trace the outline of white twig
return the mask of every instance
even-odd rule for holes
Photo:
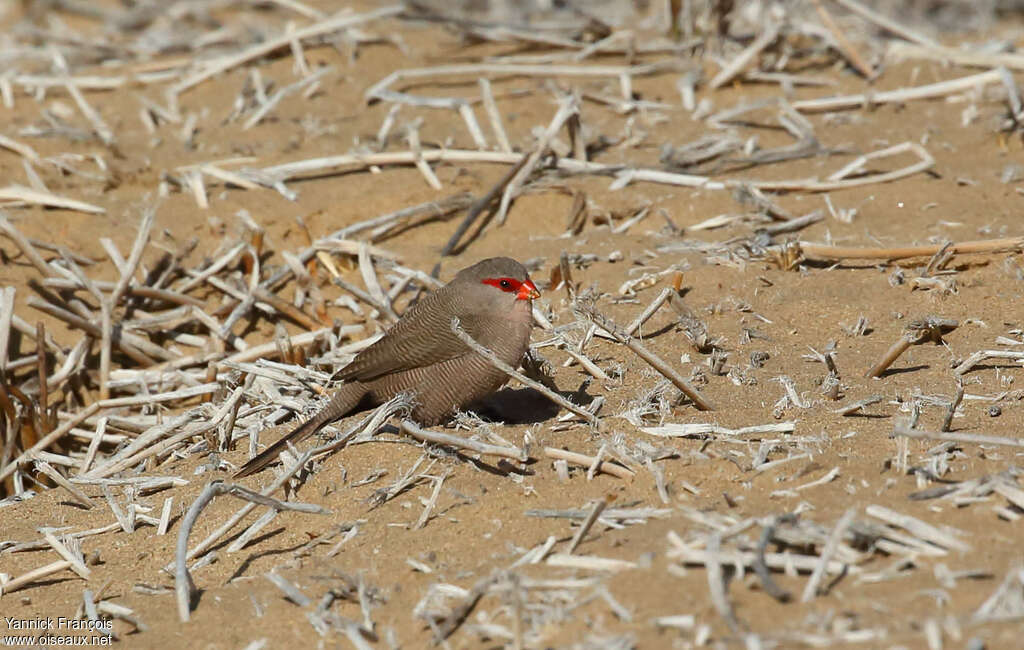
[[[463,449],[484,455],[489,455],[513,459],[524,463],[528,458],[525,450],[489,444],[460,437],[427,430],[408,420],[403,420],[400,426],[401,430],[416,439],[425,442],[447,446],[459,449]]]
[[[287,33],[254,46],[236,54],[227,55],[207,63],[197,72],[182,80],[171,88],[170,92],[175,95],[191,88],[216,75],[248,62],[262,57],[281,48],[290,48],[293,41],[319,37],[367,22],[393,16],[404,10],[403,5],[390,5],[377,10],[361,14],[341,13],[326,20],[320,21],[295,32]]]
[[[847,510],[831,532],[821,553],[819,560],[806,584],[800,602],[805,603],[809,602],[817,595],[820,583],[824,576],[828,565],[831,560],[856,514],[856,508]]]
[[[506,153],[511,153],[512,149],[505,130],[503,124],[502,118],[495,102],[490,82],[487,78],[481,77],[479,81],[484,108],[490,122],[492,130],[499,146],[499,150]]]
[[[530,379],[496,357],[493,352],[476,341],[462,328],[458,319],[454,317],[451,324],[452,331],[465,343],[477,353],[486,358],[495,367],[521,383],[541,393],[555,404],[578,415],[595,427],[600,427],[600,421],[595,415],[586,409],[573,403],[539,383]]]
[[[709,83],[709,87],[714,90],[728,83],[745,69],[762,51],[773,43],[779,36],[781,25],[777,23],[772,23],[745,49],[728,65],[721,70]]]
[[[224,483],[218,480],[209,482],[190,507],[182,521],[177,539],[175,558],[175,590],[179,619],[183,622],[190,621],[191,601],[197,591],[189,573],[187,564],[188,554],[188,537],[200,513],[215,497],[226,494],[230,494],[246,501],[253,505],[265,505],[277,510],[292,510],[315,514],[325,514],[329,512],[317,505],[300,503],[284,502],[270,498],[267,494],[256,493],[241,486]]]

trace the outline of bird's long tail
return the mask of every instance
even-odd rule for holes
[[[277,457],[289,444],[297,444],[314,434],[325,425],[344,416],[354,409],[366,395],[366,386],[358,382],[351,382],[338,389],[328,404],[306,422],[299,426],[250,460],[234,474],[234,478],[240,478],[256,473],[274,461]]]

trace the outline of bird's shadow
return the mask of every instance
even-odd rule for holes
[[[541,393],[533,388],[525,388],[517,389],[505,388],[472,404],[469,408],[485,420],[514,425],[521,424],[533,424],[550,420],[558,415],[560,408]],[[562,392],[566,398],[578,402],[580,397],[575,391]],[[593,398],[587,395],[586,402]]]

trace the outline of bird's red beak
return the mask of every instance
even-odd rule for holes
[[[530,300],[539,298],[541,294],[537,289],[532,280],[528,279],[521,283],[520,287],[516,296],[518,300]]]

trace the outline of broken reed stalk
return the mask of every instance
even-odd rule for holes
[[[442,445],[486,455],[508,458],[522,462],[528,461],[528,456],[525,450],[489,444],[460,437],[427,430],[408,420],[403,420],[400,425],[401,430],[415,439],[432,444]]]
[[[715,609],[726,623],[733,634],[738,634],[740,630],[740,625],[733,608],[728,600],[724,575],[719,555],[722,539],[722,531],[712,531],[707,543],[705,566],[710,598]]]
[[[371,231],[366,238],[369,242],[376,242],[416,218],[419,223],[434,219],[440,219],[473,204],[473,196],[467,192],[461,192],[437,201],[431,201],[408,207],[345,227],[319,240],[325,242],[335,239],[347,239],[358,233],[367,230]],[[305,262],[313,256],[313,249],[307,249],[298,255],[300,261]],[[278,284],[276,280],[271,282],[264,282],[263,286],[272,286]]]
[[[122,296],[126,293],[137,268],[141,260],[142,254],[148,241],[155,217],[155,207],[149,207],[144,211],[137,235],[128,259],[121,271],[119,279],[114,288],[107,298],[101,300],[101,330],[100,367],[100,399],[108,399],[110,395],[110,368],[113,333],[113,313]]]
[[[0,211],[0,229],[18,248],[27,259],[36,269],[43,278],[56,277],[56,273],[42,257],[28,239],[12,224],[4,213]]]
[[[445,257],[461,251],[470,241],[465,242],[460,247],[460,242],[465,234],[482,213],[489,208],[492,204],[524,167],[529,157],[524,155],[502,176],[503,177],[482,196],[471,204],[466,215],[442,249],[440,256]]]
[[[466,598],[450,612],[448,616],[433,625],[436,642],[443,643],[460,627],[481,599],[501,577],[499,572],[478,581],[470,591]]]
[[[9,476],[24,462],[33,456],[36,452],[44,450],[68,433],[72,429],[99,411],[101,407],[99,402],[94,402],[71,417],[58,427],[46,435],[12,461],[0,469],[0,482]]]
[[[252,292],[255,299],[267,304],[276,310],[282,315],[311,331],[316,330],[322,326],[316,321],[299,308],[288,302],[276,294],[269,291],[258,285]]]
[[[850,11],[858,14],[863,18],[874,23],[883,29],[901,37],[906,40],[930,48],[940,48],[940,44],[932,39],[911,29],[900,23],[854,0],[832,0]]]
[[[128,334],[123,332],[114,342],[120,351],[137,363],[143,366],[150,366],[156,363],[154,357],[164,360],[172,360],[175,356],[144,338]],[[26,301],[29,306],[44,312],[63,321],[68,325],[81,330],[96,339],[102,338],[102,328],[91,321],[51,303],[43,301],[33,295]]]
[[[962,379],[958,376],[956,393],[949,406],[940,430],[943,432],[949,432],[951,428],[953,419],[955,415],[956,411],[963,399],[965,391]]]
[[[188,538],[201,511],[217,496],[229,494],[255,505],[262,505],[278,510],[290,510],[313,514],[330,514],[327,510],[318,505],[302,503],[286,502],[271,498],[267,494],[257,493],[242,486],[224,483],[218,479],[207,484],[200,495],[192,504],[182,520],[176,542],[175,563],[175,592],[179,618],[183,622],[188,622],[197,591],[187,567],[188,551]]]
[[[1024,56],[1016,52],[990,52],[977,48],[968,49],[959,47],[920,45],[892,40],[887,46],[886,57],[897,61],[912,59],[940,62],[944,65],[956,65],[994,69],[1004,68],[1017,71],[1024,70]]]
[[[562,460],[575,465],[588,468],[596,468],[596,471],[601,472],[629,481],[635,476],[635,472],[623,466],[591,456],[559,448],[545,447],[544,452],[545,456],[554,460]]]
[[[756,574],[761,581],[762,587],[765,592],[781,603],[787,603],[792,599],[792,594],[778,585],[775,581],[767,565],[765,557],[767,548],[774,538],[777,527],[783,522],[794,523],[796,516],[790,513],[773,517],[771,522],[764,526],[756,551],[753,567]]]
[[[560,100],[559,108],[549,124],[542,134],[534,148],[526,157],[524,164],[515,174],[503,190],[496,216],[498,223],[503,225],[506,221],[507,213],[514,195],[533,173],[541,159],[547,151],[551,141],[562,128],[572,115],[579,115],[579,106],[576,98],[571,96]]]
[[[71,210],[95,214],[104,214],[105,210],[103,208],[72,199],[60,196],[49,192],[35,190],[19,186],[0,187],[0,205],[34,205]]]
[[[599,519],[601,514],[610,502],[606,499],[600,499],[595,504],[588,514],[586,518],[582,523],[574,536],[565,552],[568,554],[574,553],[588,532]]]
[[[542,384],[527,377],[496,357],[492,351],[479,343],[462,328],[458,318],[453,318],[451,324],[452,331],[467,345],[490,362],[496,368],[525,385],[539,392],[557,405],[581,417],[596,428],[600,428],[601,424],[597,416],[586,409],[577,405],[551,390]]]
[[[1019,362],[1024,362],[1024,351],[1000,350],[981,350],[972,354],[960,364],[954,368],[954,374],[960,377],[982,362],[988,359],[996,359],[1011,360]]]
[[[8,346],[11,336],[11,329],[16,293],[16,288],[12,286],[8,286],[0,290],[0,373],[6,372],[9,359],[8,350]]]
[[[250,501],[233,515],[224,523],[212,532],[203,540],[186,553],[186,559],[190,560],[209,549],[215,544],[255,508],[257,504]],[[313,455],[313,450],[305,452],[291,465],[275,477],[273,481],[258,493],[263,496],[268,496],[272,494],[303,468]],[[167,565],[164,570],[169,570],[174,565]]]
[[[373,11],[360,14],[353,14],[346,11],[293,32],[259,43],[240,52],[226,55],[203,63],[198,71],[183,79],[169,89],[169,93],[175,96],[221,73],[253,60],[261,58],[277,50],[291,47],[293,42],[300,42],[307,39],[320,38],[371,21],[395,16],[404,11],[403,5],[391,5]]]
[[[650,75],[667,68],[671,61],[631,66],[574,65],[535,65],[488,63],[475,63],[447,65],[425,68],[397,70],[372,86],[363,93],[368,103],[378,100],[383,95],[390,93],[388,99],[412,103],[420,98],[402,93],[394,93],[388,90],[394,83],[429,77],[456,75],[470,75],[476,78],[486,74],[502,77],[514,76],[547,78],[555,76],[574,77],[605,77],[620,78],[624,75],[631,76]]]
[[[901,421],[894,424],[893,435],[917,439],[927,439],[985,445],[994,445],[1014,447],[1024,449],[1024,439],[1012,438],[1000,436],[946,432],[939,432],[915,429],[909,426],[907,422]]]
[[[874,71],[846,37],[842,29],[836,24],[831,15],[822,4],[820,0],[812,0],[823,25],[830,31],[835,40],[839,50],[851,65],[867,79],[874,79]]]
[[[51,563],[33,570],[23,575],[5,582],[0,582],[0,597],[18,590],[42,578],[67,569],[72,568],[72,562],[63,559]]]
[[[900,337],[886,352],[880,360],[865,373],[865,378],[879,378],[910,346],[930,340],[938,343],[943,335],[959,327],[958,321],[936,317],[927,317],[912,322],[907,325]]]
[[[34,463],[37,470],[51,479],[59,486],[65,490],[81,505],[87,509],[91,509],[93,504],[87,495],[70,482],[59,472],[48,463],[37,458]]]
[[[37,363],[37,378],[39,385],[37,410],[39,417],[39,435],[45,435],[50,431],[49,416],[48,371],[46,359],[46,348],[44,344],[46,337],[46,328],[41,320],[37,325],[36,331],[37,353],[36,357]]]
[[[879,378],[909,347],[918,342],[919,338],[914,332],[905,331],[895,343],[893,343],[880,360],[865,373],[865,377],[870,378]]]
[[[708,176],[670,172],[658,169],[638,168],[615,164],[608,164],[562,157],[554,159],[551,164],[553,168],[570,174],[613,175],[617,178],[609,187],[614,190],[621,189],[634,182],[647,182],[698,188],[710,191],[730,190],[743,186],[752,187],[765,191],[796,192],[825,192],[867,185],[892,182],[931,169],[935,164],[934,158],[917,142],[905,142],[859,157],[854,171],[860,171],[865,161],[907,153],[913,153],[919,161],[889,172],[859,175],[853,178],[836,178],[836,173],[825,180],[815,178],[791,180],[715,180]],[[364,169],[385,165],[414,165],[421,160],[425,162],[470,162],[514,165],[523,162],[530,154],[448,149],[428,149],[420,152],[404,151],[363,154],[349,154],[296,161],[255,170],[251,175],[253,181],[263,186],[286,192],[284,181],[308,174],[318,173],[322,176],[340,173],[339,168],[352,167]],[[848,164],[846,174],[852,173]]]
[[[932,256],[939,252],[947,244],[888,248],[836,246],[800,241],[797,246],[807,260],[827,261],[849,259],[880,259],[891,260]],[[985,240],[979,240],[948,244],[951,254],[974,254],[1008,252],[1018,252],[1024,249],[1024,237],[1013,237]]]
[[[801,603],[807,603],[817,596],[821,582],[825,575],[827,568],[843,539],[848,528],[852,524],[857,511],[855,508],[850,508],[843,515],[830,534],[819,556],[819,560],[805,586],[801,599]]]
[[[598,326],[608,332],[619,342],[631,350],[666,378],[691,400],[697,409],[703,411],[711,411],[715,409],[712,403],[700,394],[698,390],[667,363],[631,336],[617,324],[599,312],[591,305],[575,302],[574,308]]]
[[[1000,74],[996,69],[981,73],[947,81],[890,91],[795,101],[791,104],[796,111],[807,112],[832,111],[882,105],[888,103],[901,103],[914,100],[942,97],[958,92],[979,88],[987,84],[1001,82]]]
[[[756,39],[726,66],[709,82],[709,88],[713,90],[719,88],[728,83],[747,68],[760,53],[775,42],[779,36],[781,28],[781,24],[777,22],[771,22]]]

